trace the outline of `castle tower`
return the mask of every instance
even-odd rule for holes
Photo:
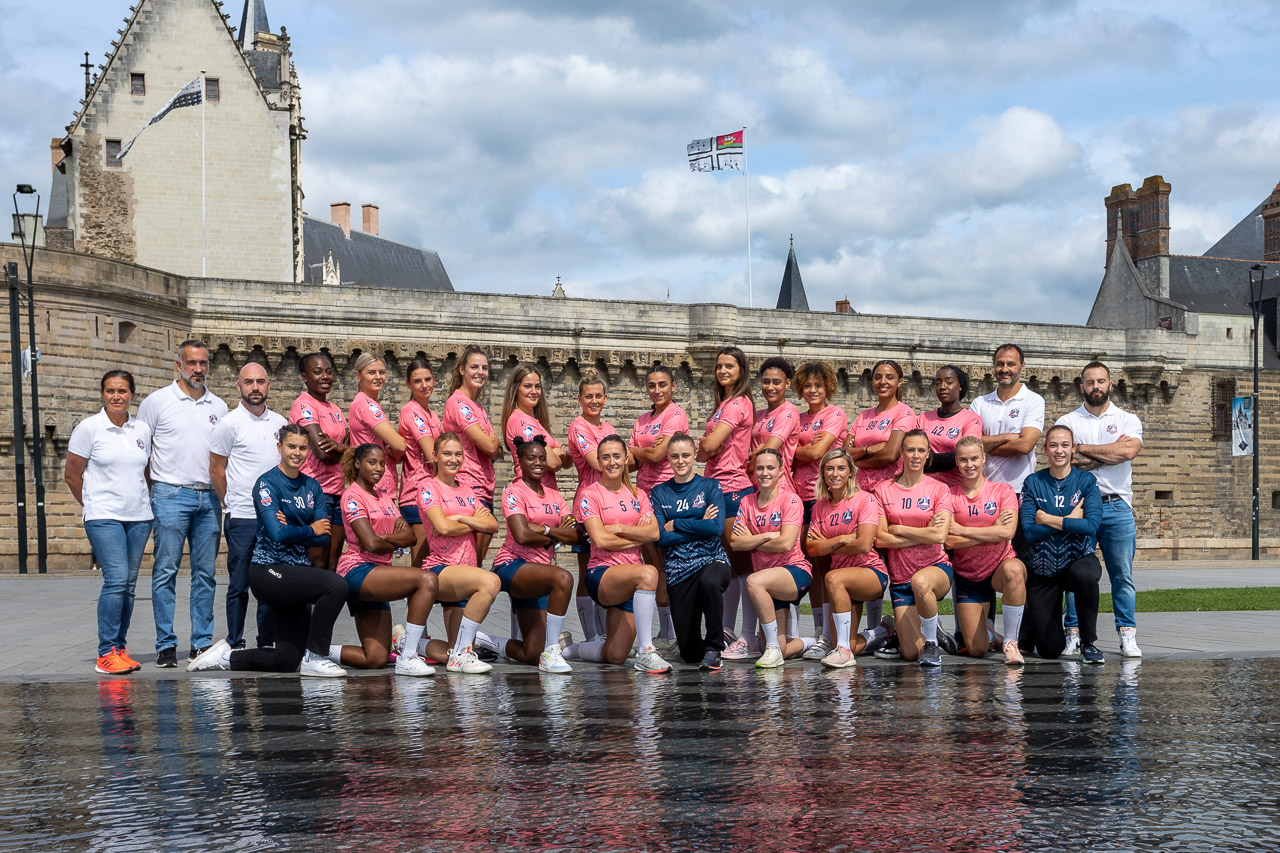
[[[777,302],[776,309],[803,311],[809,311],[807,299],[794,250],[794,238],[792,234],[789,252]]]
[[[1263,252],[1263,261],[1269,263],[1280,262],[1280,184],[1279,182],[1261,208],[1264,225]]]

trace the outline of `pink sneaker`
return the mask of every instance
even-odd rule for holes
[[[1018,666],[1024,664],[1024,659],[1020,652],[1018,645],[1016,641],[1006,641],[1003,645],[1003,652],[1006,664],[1010,666]]]
[[[855,657],[852,651],[845,647],[838,647],[822,658],[821,662],[823,666],[834,668],[843,668],[855,665],[856,661]]]
[[[752,648],[745,638],[740,637],[730,644],[721,655],[724,660],[736,661],[753,660],[759,657],[761,653],[758,648]]]

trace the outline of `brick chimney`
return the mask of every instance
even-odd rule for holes
[[[1136,250],[1133,255],[1135,261],[1145,258],[1169,254],[1169,234],[1170,230],[1169,199],[1171,187],[1161,176],[1155,175],[1145,179],[1142,186],[1135,195],[1137,207]]]
[[[331,223],[341,227],[345,236],[350,237],[350,216],[351,206],[348,202],[331,203]]]
[[[835,310],[837,314],[852,314],[852,309],[851,302],[847,299],[838,300],[835,305]]]
[[[1262,207],[1262,215],[1264,222],[1264,248],[1263,260],[1267,262],[1280,262],[1280,184],[1278,184]]]
[[[1110,263],[1117,235],[1118,220],[1122,222],[1127,250],[1132,258],[1135,251],[1136,216],[1137,212],[1132,186],[1128,183],[1113,187],[1110,194],[1105,200],[1107,218],[1106,263]]]
[[[379,208],[376,204],[362,204],[362,229],[364,233],[376,236],[379,234]]]

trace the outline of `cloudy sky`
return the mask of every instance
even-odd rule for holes
[[[1261,0],[1127,2],[754,2],[428,2],[421,0],[266,0],[270,21],[292,35],[309,135],[303,153],[308,212],[325,218],[330,201],[377,202],[384,236],[438,250],[458,289],[546,294],[560,274],[570,295],[747,303],[743,185],[741,173],[691,174],[684,155],[689,140],[746,127],[755,303],[773,306],[792,233],[811,307],[827,310],[846,295],[863,312],[1083,323],[1102,273],[1105,227],[1102,201],[1112,186],[1159,173],[1172,183],[1173,252],[1200,254],[1268,194],[1280,175],[1280,119],[1268,48],[1280,29],[1280,6]],[[99,61],[128,10],[127,0],[62,0],[57,17],[44,15],[40,3],[0,1],[0,186],[29,181],[47,187],[48,140],[68,122],[82,92],[83,50]],[[238,24],[242,0],[227,0],[226,9]]]

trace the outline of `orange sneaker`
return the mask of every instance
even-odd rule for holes
[[[110,652],[97,658],[95,670],[100,674],[117,675],[129,674],[134,671],[133,667],[119,656],[118,651],[113,648]]]
[[[133,671],[141,670],[142,666],[139,662],[132,658],[127,649],[121,648],[116,650],[118,656],[121,660],[129,665]]]

